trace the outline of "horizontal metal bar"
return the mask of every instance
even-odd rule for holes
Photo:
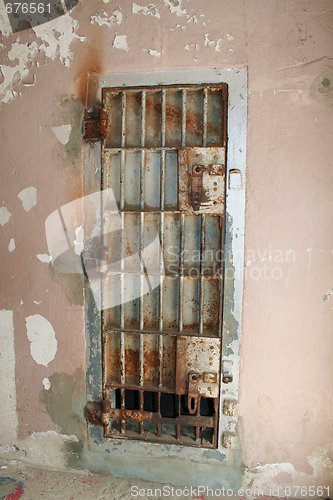
[[[130,153],[135,152],[139,152],[143,150],[143,149],[147,152],[155,152],[157,153],[162,151],[171,152],[176,152],[180,149],[177,147],[165,147],[161,146],[155,147],[144,147],[146,148],[140,147],[110,147],[104,146],[104,150],[113,153],[117,153],[123,151],[123,150]]]
[[[139,433],[129,430],[126,431],[126,434],[120,434],[116,429],[112,429],[104,436],[107,438],[119,439],[134,440],[146,441],[164,444],[170,444],[179,445],[198,448],[199,447],[205,449],[213,449],[217,447],[213,443],[206,440],[202,441],[199,446],[194,438],[181,435],[178,440],[175,435],[164,433],[160,436],[155,433],[145,431],[141,436]]]
[[[165,417],[161,416],[157,413],[137,410],[133,410],[111,409],[107,414],[109,418],[115,421],[123,420],[127,420],[139,422],[146,422],[176,425],[191,426],[195,427],[195,426],[207,428],[213,428],[215,424],[214,421],[214,417],[208,417],[197,415],[180,415],[176,417]]]
[[[213,332],[205,331],[201,334],[199,334],[199,324],[197,329],[189,330],[184,330],[181,332],[177,329],[173,329],[160,331],[157,325],[157,329],[147,328],[147,327],[143,330],[138,329],[124,326],[126,328],[114,327],[105,329],[105,335],[111,335],[115,332],[119,333],[119,332],[143,334],[157,334],[175,336],[179,335],[187,337],[187,336],[212,338],[213,339],[220,337],[219,332]]]

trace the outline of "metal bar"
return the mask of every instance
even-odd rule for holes
[[[199,334],[202,335],[203,333],[203,315],[204,293],[204,263],[205,241],[206,219],[205,214],[201,214],[201,219],[200,242],[200,280],[199,303]]]
[[[139,319],[140,331],[143,331],[144,325],[144,296],[143,292],[144,268],[143,254],[144,246],[144,187],[145,165],[145,148],[144,150],[146,131],[146,92],[142,90],[141,97],[141,152],[140,175],[140,229],[140,236],[139,234],[140,246],[139,252],[140,258],[140,282]],[[139,377],[141,387],[144,383],[144,336],[142,332],[139,337],[139,354],[140,372]]]
[[[219,310],[218,331],[218,335],[221,336],[222,334],[223,312],[223,296],[224,282],[225,264],[225,260],[223,256],[223,265],[221,262],[221,267],[220,269],[218,285],[219,287]],[[224,255],[224,236],[225,238],[224,231],[225,233],[224,217],[220,217],[220,247],[222,251],[222,255]]]
[[[185,220],[185,214],[181,213],[180,236],[180,257],[179,280],[179,304],[178,325],[178,329],[181,334],[183,331],[183,310],[184,288],[184,242]]]
[[[195,438],[198,443],[200,441],[200,437],[201,427],[197,425],[196,427],[195,425]],[[196,416],[200,418],[200,411],[201,397],[199,394],[197,404],[197,411]]]
[[[125,414],[126,419],[138,422],[141,421],[156,423],[160,422],[162,424],[172,424],[178,426],[182,425],[185,426],[191,426],[195,427],[197,425],[200,427],[210,428],[214,428],[214,417],[201,416],[191,415],[182,415],[175,417],[161,417],[155,412],[132,410],[127,410],[127,409],[123,412],[119,409],[111,409],[109,415],[113,420],[118,421],[122,419]]]
[[[121,152],[124,149],[132,153],[137,152],[141,152],[142,147],[130,147],[126,148],[118,147],[108,147],[104,146],[104,149],[113,153]],[[144,149],[149,152],[157,152],[161,151],[172,152],[177,152],[179,148],[180,147],[155,146],[157,147],[148,147]]]
[[[203,147],[206,147],[207,145],[207,125],[208,105],[208,90],[206,86],[203,90],[203,138],[202,143],[203,141]]]
[[[143,391],[139,391],[139,406],[140,412],[144,412],[144,393]],[[142,421],[140,421],[139,424],[139,433],[142,434],[143,434],[144,430],[144,425]]]
[[[164,216],[165,194],[165,178],[166,156],[164,148],[161,152],[160,184],[160,229],[159,233],[160,243],[160,263],[159,270],[160,274],[159,293],[159,331],[163,332],[163,288],[164,274],[163,272],[164,268],[163,261],[164,239]],[[161,121],[162,143],[162,147],[165,147],[166,131],[166,91],[162,89],[162,106]],[[159,386],[163,386],[163,335],[158,335],[158,347],[159,369]]]
[[[186,145],[186,107],[187,97],[187,93],[186,89],[182,89],[182,124],[181,137],[182,147],[185,147]]]
[[[158,392],[157,395],[157,405],[158,415],[159,419],[156,425],[157,431],[157,436],[161,436],[162,434],[161,423],[160,418],[161,420],[161,392]]]
[[[176,439],[179,440],[180,436],[180,426],[178,422],[180,419],[181,421],[181,396],[179,395],[176,396],[177,406],[177,416],[176,433]]]
[[[120,330],[124,329],[124,267],[123,257],[124,235],[125,222],[124,219],[124,206],[125,202],[124,197],[124,171],[125,159],[126,131],[126,93],[122,91],[121,105],[122,109],[121,110],[121,144],[122,148],[121,155],[120,178],[120,198],[121,220],[120,247]],[[126,384],[125,369],[125,335],[123,331],[121,331],[120,336],[120,380],[122,385]],[[122,388],[120,392],[121,398],[121,407],[123,411],[125,408],[125,392]],[[122,419],[121,422],[121,432],[126,433],[126,420]]]

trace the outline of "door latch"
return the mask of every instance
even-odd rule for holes
[[[217,373],[209,372],[197,373],[189,373],[188,386],[188,410],[190,414],[196,414],[198,409],[199,396],[202,396],[212,398],[217,398],[219,386],[218,381],[218,377]]]
[[[205,171],[205,167],[202,165],[196,165],[192,167],[191,186],[191,201],[192,207],[194,211],[198,211],[200,207],[201,201],[203,182],[203,172]]]

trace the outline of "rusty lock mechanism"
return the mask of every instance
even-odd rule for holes
[[[203,165],[196,165],[192,167],[191,186],[191,201],[192,207],[194,211],[198,211],[200,207],[201,203],[203,184],[203,173],[207,168]]]
[[[190,372],[188,380],[188,410],[190,414],[197,414],[199,398],[202,396],[208,398],[217,398],[219,394],[218,374],[211,372],[196,373]]]

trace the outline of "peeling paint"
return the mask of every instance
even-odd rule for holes
[[[23,207],[26,212],[30,211],[37,203],[37,190],[35,187],[31,186],[26,188],[19,192],[18,197],[21,201]]]
[[[187,12],[185,8],[182,8],[182,0],[163,0],[164,4],[168,7],[171,13],[176,15],[177,17],[186,16],[187,14]]]
[[[245,470],[243,482],[243,490],[256,491],[260,490],[264,494],[276,494],[273,492],[282,492],[291,488],[291,491],[296,491],[296,487],[306,489],[313,485],[320,484],[324,489],[325,495],[325,486],[332,484],[333,476],[333,463],[331,459],[333,451],[333,444],[329,444],[324,447],[316,449],[306,458],[311,466],[311,473],[298,472],[291,463],[286,463],[260,464],[256,467],[252,469],[248,468]],[[256,497],[249,495],[246,499],[251,500]],[[296,497],[301,497],[301,490]],[[316,478],[320,478],[319,484]]]
[[[161,57],[161,52],[157,50],[153,49],[143,49],[145,52],[154,57],[158,57],[157,58]]]
[[[90,20],[91,24],[95,24],[99,26],[105,26],[110,27],[114,24],[121,24],[123,20],[123,15],[121,11],[119,10],[115,10],[109,18],[107,13],[103,10],[104,9],[97,11],[96,15],[90,17]]]
[[[0,364],[1,368],[0,373],[1,398],[0,413],[0,443],[10,444],[17,438],[17,428],[18,424],[17,413],[15,370],[15,356],[14,333],[13,311],[9,310],[0,310]]]
[[[46,366],[54,359],[57,351],[57,341],[55,336],[55,332],[50,322],[42,316],[37,314],[26,317],[26,323],[27,335],[30,342],[30,349],[31,355],[36,362],[41,365]]]
[[[330,299],[333,295],[333,289],[328,290],[325,294],[324,293],[323,300],[324,302]]]
[[[149,15],[159,19],[160,18],[160,14],[158,10],[154,4],[150,4],[146,6],[142,6],[133,2],[132,5],[132,13],[134,14],[138,14]]]
[[[8,207],[0,207],[0,225],[3,226],[9,222],[11,215],[11,214],[7,208]]]
[[[70,124],[65,124],[67,125],[63,125],[55,127],[51,127],[51,129],[61,144],[66,145],[69,141],[70,136],[72,128]]]
[[[84,232],[83,225],[81,225],[75,229],[75,234],[76,238],[73,243],[74,245],[74,251],[76,255],[81,255],[82,251],[83,253],[84,245]]]
[[[221,45],[223,41],[221,38],[215,41],[209,39],[209,33],[205,33],[205,37],[204,46],[206,47],[210,47],[214,48],[215,52],[220,52],[221,50]]]
[[[8,53],[8,58],[11,63],[16,63],[13,65],[6,65],[2,64],[0,67],[4,80],[0,85],[0,101],[4,103],[9,103],[16,97],[17,93],[13,90],[13,86],[17,85],[24,78],[28,76],[29,72],[29,67],[36,56],[38,52],[38,46],[37,42],[34,42],[26,44],[21,44],[18,42],[14,42]]]
[[[184,49],[189,52],[192,50],[198,51],[199,49],[200,48],[198,43],[192,43],[194,44],[189,44],[185,45]]]
[[[43,386],[45,390],[49,391],[51,387],[51,383],[49,379],[49,378],[45,377],[42,381]]]
[[[5,6],[1,1],[0,6],[0,34],[4,37],[8,36],[12,33],[12,29],[5,8]]]
[[[37,254],[36,256],[40,262],[45,263],[50,263],[52,261],[52,257],[50,255],[46,254]]]
[[[39,50],[43,51],[47,57],[53,60],[59,59],[61,63],[68,67],[73,59],[74,54],[71,49],[71,45],[75,40],[83,42],[87,39],[83,36],[80,36],[76,33],[79,27],[79,22],[68,14],[56,18],[52,21],[33,28],[33,30],[39,39],[40,38],[44,43],[40,45]]]
[[[11,238],[8,246],[8,250],[9,252],[13,252],[16,248],[15,239],[13,238]]]
[[[124,51],[128,52],[129,49],[126,35],[116,35],[113,42],[113,47],[120,50],[124,50]]]

